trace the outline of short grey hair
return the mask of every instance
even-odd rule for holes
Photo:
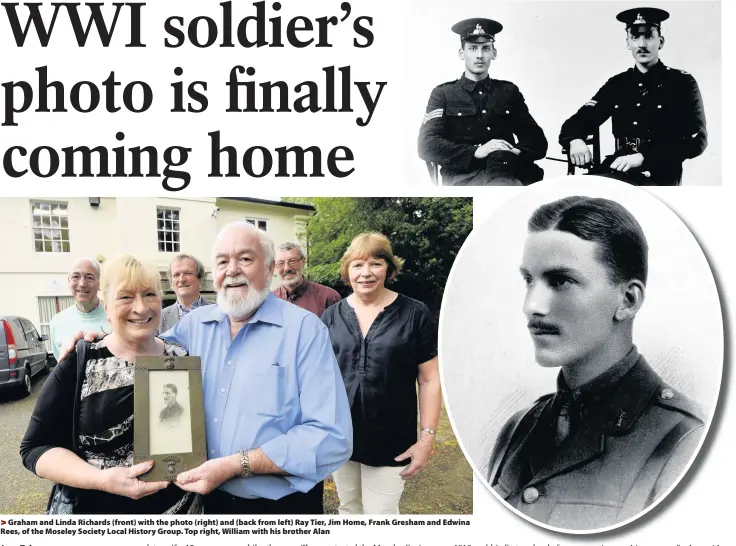
[[[260,244],[264,252],[266,265],[268,268],[274,263],[275,249],[273,241],[266,232],[258,228],[246,221],[234,221],[223,226],[218,233],[215,238],[212,249],[212,255],[213,263],[216,253],[216,249],[225,232],[235,228],[249,231],[257,236]]]
[[[195,264],[196,268],[196,276],[200,281],[204,279],[205,273],[205,268],[202,262],[194,256],[190,254],[181,253],[174,257],[171,261],[169,265],[168,274],[169,282],[173,282],[171,271],[171,266],[176,262],[181,260],[186,259],[192,260]]]
[[[277,247],[277,251],[287,252],[297,248],[300,254],[300,258],[305,258],[305,253],[303,247],[299,243],[292,241],[286,241]]]
[[[101,275],[101,267],[98,261],[92,258],[86,257],[82,257],[77,259],[76,259],[72,265],[72,269],[75,264],[76,264],[83,261],[91,263],[95,269],[98,277],[98,279]]]

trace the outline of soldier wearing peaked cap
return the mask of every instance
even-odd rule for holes
[[[544,172],[533,163],[546,155],[547,141],[543,132],[531,115],[518,87],[511,82],[489,78],[490,63],[496,58],[495,37],[503,28],[501,24],[490,19],[474,18],[461,21],[452,27],[452,31],[460,35],[461,42],[460,57],[465,63],[465,72],[459,79],[436,87],[431,93],[418,139],[419,157],[440,165],[443,183],[449,185],[521,185],[541,180]]]
[[[665,43],[660,24],[670,16],[666,11],[655,8],[634,8],[619,13],[617,19],[626,25],[626,42],[635,62],[635,67],[613,77],[562,126],[559,140],[563,147],[569,148],[572,163],[583,168],[591,162],[592,154],[583,140],[610,117],[616,144],[615,152],[589,173],[613,177],[638,185],[680,185],[682,176],[682,161],[701,155],[708,144],[704,109],[697,82],[689,73],[666,66],[658,57]]]
[[[497,438],[488,469],[488,481],[498,495],[522,514],[556,528],[582,530],[601,529],[631,519],[657,501],[679,478],[691,461],[705,428],[696,406],[666,384],[638,352],[633,342],[633,322],[645,299],[649,247],[638,221],[622,205],[606,199],[571,196],[540,206],[530,217],[520,272],[528,287],[523,306],[538,365],[545,367],[560,367],[556,392],[539,398],[529,409],[520,411],[505,424]]]

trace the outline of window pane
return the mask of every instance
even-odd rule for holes
[[[33,227],[41,227],[41,221],[40,217],[36,216],[34,216],[32,220]]]
[[[60,224],[62,228],[67,228],[68,226],[68,219],[66,216],[62,216],[60,219]]]
[[[39,203],[33,203],[32,208],[32,215],[39,215],[41,210],[40,205]]]
[[[262,231],[267,231],[267,222],[263,220],[259,220],[258,223],[258,228],[264,230]]]
[[[55,252],[61,252],[61,242],[59,241],[54,240],[53,242],[52,240],[52,251]]]
[[[62,248],[63,252],[70,252],[70,244],[68,241],[64,241],[63,243],[62,241]]]
[[[255,220],[253,219],[246,219],[246,222],[252,225],[255,225]]]
[[[165,229],[167,230],[171,230],[172,228],[172,223],[170,220],[166,220],[165,225]]]
[[[38,252],[43,252],[43,243],[42,241],[37,239],[34,243],[35,245],[35,251]]]
[[[59,228],[60,226],[60,221],[59,217],[55,216],[51,218],[51,227]]]
[[[48,216],[43,216],[42,219],[42,225],[45,227],[50,227],[50,217]]]
[[[172,221],[172,229],[175,231],[179,231],[179,223],[178,221],[174,221],[173,223]]]
[[[46,203],[41,203],[40,205],[40,209],[43,211],[49,211],[50,209],[50,205]]]
[[[164,222],[162,219],[158,219],[157,222],[157,228],[159,229],[163,229],[164,227]]]
[[[171,235],[173,236],[173,241],[178,243],[179,241],[179,235],[181,235],[177,232],[175,232]]]
[[[176,221],[180,220],[179,219],[179,211],[177,210],[172,210],[171,213],[171,218]]]
[[[174,243],[174,250],[175,252],[179,252],[180,250],[180,246],[178,242]]]
[[[165,251],[165,247],[163,242],[160,239],[158,243],[158,248],[159,252],[163,252]]]
[[[51,252],[52,250],[52,244],[50,240],[46,239],[43,243],[44,252]]]
[[[34,229],[34,239],[38,240],[42,240],[42,230],[38,229]]]
[[[69,230],[67,229],[63,229],[60,231],[61,237],[62,239],[68,241],[70,240],[69,234]]]
[[[161,209],[157,209],[157,217],[160,221],[161,220],[164,218],[164,211]]]

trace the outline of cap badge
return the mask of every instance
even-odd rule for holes
[[[475,28],[472,33],[474,35],[483,35],[487,34],[486,32],[480,24],[477,24]]]
[[[634,22],[634,24],[646,24],[647,22],[644,18],[639,12]]]

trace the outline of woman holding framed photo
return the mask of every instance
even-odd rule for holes
[[[101,514],[199,513],[201,504],[199,496],[169,485],[167,481],[145,482],[137,478],[151,469],[153,461],[133,465],[134,359],[138,356],[186,356],[185,350],[155,337],[161,314],[161,292],[158,271],[127,255],[108,264],[102,276],[100,287],[102,303],[113,330],[109,335],[93,343],[82,341],[56,367],[41,391],[21,446],[24,466],[39,476],[56,482],[47,509],[47,513]]]

